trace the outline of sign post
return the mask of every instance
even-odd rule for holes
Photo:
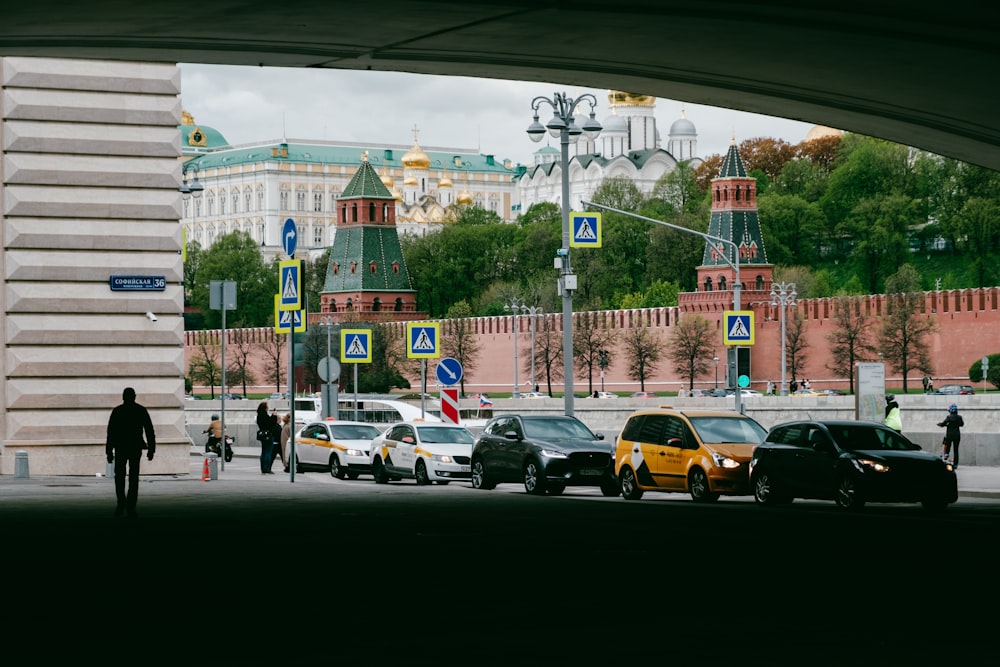
[[[236,283],[232,281],[224,281],[212,280],[210,284],[210,309],[215,310],[221,310],[221,383],[220,406],[220,422],[223,435],[222,450],[224,455],[225,435],[225,405],[226,383],[226,364],[225,360],[226,342],[226,310],[236,310],[237,297],[236,292]],[[225,470],[225,455],[220,457],[220,472]]]
[[[371,339],[372,333],[370,329],[342,329],[340,341],[340,359],[342,363],[353,363],[354,409],[354,420],[358,421],[358,363],[372,363],[372,343]]]
[[[441,415],[445,421],[455,424],[460,424],[460,418],[458,396],[458,389],[453,387],[461,380],[463,370],[460,362],[452,357],[445,357],[440,360],[436,368],[436,375],[438,380],[444,387],[441,391]]]

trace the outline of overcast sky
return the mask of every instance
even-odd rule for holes
[[[606,91],[550,84],[370,71],[243,67],[220,65],[181,64],[182,107],[194,117],[196,123],[216,129],[233,145],[284,138],[413,145],[415,126],[422,148],[459,148],[510,159],[515,163],[530,164],[533,152],[547,143],[558,147],[558,140],[547,138],[539,144],[532,143],[525,132],[532,119],[531,100],[540,94],[551,98],[556,91],[574,97],[586,91],[598,97],[597,120],[602,121],[610,114]],[[654,111],[664,148],[670,125],[684,113],[698,131],[698,153],[703,157],[726,151],[734,134],[737,141],[764,136],[779,138],[795,145],[804,139],[812,124],[659,98]],[[543,104],[539,115],[543,125],[551,116],[551,108]]]

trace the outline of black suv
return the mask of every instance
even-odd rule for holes
[[[605,442],[602,434],[596,434],[575,417],[566,416],[505,414],[490,419],[473,444],[471,463],[473,487],[477,489],[494,489],[497,483],[522,482],[527,493],[539,495],[559,495],[568,486],[599,486],[604,496],[617,496],[620,491],[613,467],[613,443]]]

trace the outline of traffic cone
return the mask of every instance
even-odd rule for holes
[[[210,480],[209,461],[207,457],[204,460],[202,479],[203,482],[206,482]]]

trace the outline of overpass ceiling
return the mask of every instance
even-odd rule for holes
[[[782,0],[754,2],[703,0],[632,0],[628,3],[576,1],[385,0],[367,3],[312,0],[285,2],[94,0],[88,3],[59,0],[10,4],[0,20],[0,55],[15,55],[390,71],[548,82],[560,85],[614,89],[798,120],[876,136],[1000,170],[1000,131],[997,126],[997,81],[1000,70],[999,3],[961,0],[937,6],[890,0],[842,0],[836,4]]]

